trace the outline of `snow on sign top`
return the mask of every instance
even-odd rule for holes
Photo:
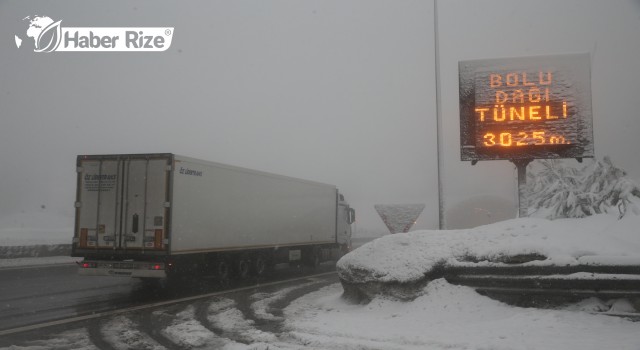
[[[406,233],[411,229],[419,216],[425,208],[425,204],[406,204],[384,205],[379,204],[374,206],[375,210],[376,210],[391,233],[394,234],[400,232]]]
[[[472,160],[571,158],[594,157],[593,143],[590,66],[590,54],[570,54],[566,55],[463,61],[459,62],[459,82],[461,133],[461,157],[463,161]]]

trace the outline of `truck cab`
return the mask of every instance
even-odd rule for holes
[[[352,247],[351,241],[352,231],[352,225],[355,221],[355,209],[351,208],[345,200],[343,195],[339,193],[338,197],[337,216],[337,228],[336,232],[337,236],[337,242],[341,248],[342,252],[346,253],[350,251]]]

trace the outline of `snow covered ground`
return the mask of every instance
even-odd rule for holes
[[[5,252],[10,252],[13,256],[17,255],[22,257],[14,258],[6,258],[0,254],[0,268],[45,265],[64,263],[71,263],[80,259],[67,256],[54,256],[65,249],[60,249],[62,245],[71,245],[73,229],[37,229],[20,227],[22,228],[8,228],[0,229],[0,253]],[[50,254],[45,254],[47,250],[51,251]],[[52,256],[41,256],[43,255],[54,255]]]
[[[98,332],[89,325],[83,325],[50,335],[40,334],[41,338],[3,348],[0,350],[99,349],[94,341],[97,333],[112,349],[215,349],[236,350],[335,349],[352,350],[374,349],[439,350],[554,350],[636,350],[640,348],[640,322],[632,322],[621,318],[588,313],[601,302],[592,300],[557,310],[546,310],[512,307],[479,295],[470,288],[451,285],[443,280],[435,280],[425,288],[425,294],[410,302],[403,302],[382,298],[375,299],[367,305],[351,304],[343,299],[341,284],[333,284],[304,295],[290,303],[283,311],[283,317],[274,317],[270,307],[298,289],[308,287],[309,283],[271,293],[257,293],[251,296],[250,314],[255,317],[249,318],[246,311],[241,311],[236,301],[225,297],[214,297],[204,302],[165,308],[153,312],[148,324],[141,324],[142,319],[135,314],[122,314],[100,321]],[[261,330],[257,322],[274,321],[282,322],[278,332]]]
[[[49,265],[58,264],[70,264],[81,260],[81,258],[66,256],[53,256],[49,257],[32,257],[24,258],[4,259],[0,259],[0,268],[11,268],[33,266]]]
[[[217,297],[205,302],[205,315],[200,314],[203,306],[194,304],[156,310],[151,318],[161,326],[158,332],[149,333],[150,325],[141,325],[134,315],[119,315],[101,322],[101,335],[114,349],[166,349],[158,337],[178,348],[191,349],[385,349],[476,349],[491,350],[514,349],[554,349],[563,350],[640,349],[640,322],[594,313],[607,308],[624,313],[631,311],[632,306],[625,300],[605,301],[594,299],[556,309],[536,309],[510,306],[477,294],[472,288],[452,285],[441,278],[428,284],[419,297],[407,303],[379,296],[366,305],[353,304],[342,298],[341,284],[333,284],[302,296],[288,305],[280,316],[273,313],[272,306],[297,289],[313,287],[313,281],[271,293],[257,293],[251,297],[251,316],[239,309],[235,300]],[[555,264],[598,263],[636,264],[640,262],[640,216],[631,215],[619,220],[616,215],[599,215],[594,217],[550,221],[542,219],[516,219],[467,230],[445,231],[422,231],[386,236],[369,243],[344,258],[340,265],[358,263],[376,270],[381,280],[411,280],[442,259],[474,256],[490,259],[508,254],[537,253],[549,257],[543,261],[535,261],[527,264]],[[82,327],[0,350],[73,349],[97,349],[87,329]],[[272,331],[259,328],[258,322],[275,322],[281,324]]]
[[[640,324],[609,316],[593,315],[581,310],[588,310],[599,302],[595,300],[561,310],[546,310],[512,307],[479,295],[471,288],[451,285],[443,280],[435,280],[426,287],[423,295],[409,303],[379,298],[366,305],[355,305],[345,302],[341,297],[342,287],[337,284],[306,295],[292,303],[285,311],[287,336],[308,348],[329,349],[508,349],[560,349],[565,350],[640,349]]]

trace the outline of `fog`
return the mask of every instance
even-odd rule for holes
[[[446,176],[443,186],[446,210],[484,196],[495,197],[495,205],[486,205],[485,210],[502,212],[506,200],[516,205],[517,199],[515,167],[507,161],[492,161],[480,162],[475,166],[459,161],[459,138],[455,137],[459,131],[458,90],[458,60],[578,53],[589,53],[591,58],[591,73],[594,143],[596,158],[611,156],[615,165],[624,169],[636,180],[640,179],[640,137],[639,101],[636,94],[640,89],[640,71],[636,60],[640,55],[640,37],[634,34],[640,32],[640,1],[564,1],[446,1],[438,2],[442,85],[442,133],[444,160],[443,172]],[[466,220],[465,215],[445,215],[446,227],[461,226]],[[566,165],[579,166],[575,160],[565,160]]]
[[[414,228],[438,228],[438,160],[436,92],[436,54],[433,1],[188,1],[96,1],[0,1],[0,229],[21,226],[72,227],[75,190],[75,158],[77,154],[150,153],[168,152],[337,185],[358,213],[358,232],[386,232],[386,228],[374,209],[374,204],[421,203],[427,205]],[[516,212],[515,168],[508,161],[460,162],[457,63],[462,60],[585,52],[591,54],[595,156],[610,155],[615,164],[640,180],[639,133],[640,49],[640,1],[438,1],[437,5],[441,94],[441,142],[440,147],[444,216],[447,227],[462,227],[512,217]],[[15,46],[14,35],[25,36],[29,15],[46,15],[70,27],[175,27],[173,42],[168,51],[151,53],[68,52],[38,53]]]

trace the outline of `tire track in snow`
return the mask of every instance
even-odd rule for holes
[[[250,296],[249,299],[255,300],[250,306],[256,328],[266,333],[281,334],[284,320],[282,309],[294,300],[303,295],[317,289],[318,285],[330,283],[320,280],[314,281],[286,288],[270,293],[256,293]]]
[[[92,344],[98,348],[102,350],[117,350],[104,340],[101,332],[102,324],[106,321],[103,319],[96,319],[88,322],[87,327],[89,338]]]
[[[213,301],[209,304],[206,315],[207,322],[217,329],[221,330],[220,334],[237,342],[245,344],[262,343],[268,343],[277,341],[277,336],[273,333],[261,331],[255,327],[255,321],[247,318],[244,312],[237,308],[238,304],[235,300],[226,298],[220,298],[219,300]]]
[[[161,305],[165,302],[149,307],[110,312],[79,320],[60,322],[45,333],[32,326],[33,336],[24,338],[20,343],[5,343],[11,347],[0,348],[0,350],[42,350],[56,349],[109,350],[138,349],[147,350],[214,349],[298,349],[300,344],[296,341],[292,344],[279,338],[284,318],[282,308],[300,296],[306,294],[334,281],[326,281],[321,278],[307,277],[283,282],[288,283],[303,283],[278,290],[283,284],[276,283],[233,291],[225,297],[217,296],[206,298],[188,298],[173,305]],[[68,330],[63,329],[74,324],[79,328]],[[256,293],[257,288],[268,290],[264,293]]]
[[[216,316],[220,313],[223,313],[226,309],[233,308],[236,302],[234,300],[224,297],[217,297],[212,300],[207,302],[203,302],[198,305],[196,313],[196,319],[202,324],[220,337],[229,339],[235,342],[245,344],[249,344],[252,342],[244,340],[237,329],[230,329],[227,327],[225,322],[219,322]]]
[[[114,349],[119,350],[166,350],[168,349],[154,340],[147,334],[140,330],[139,324],[136,323],[126,316],[121,315],[111,318],[102,324],[101,332],[104,340],[110,344]]]
[[[179,347],[161,334],[161,330],[170,325],[173,320],[173,315],[164,312],[167,310],[161,310],[159,311],[141,313],[139,324],[140,328],[156,342],[169,350],[181,350]]]
[[[195,306],[193,304],[187,306],[184,310],[176,314],[172,323],[161,331],[161,334],[181,348],[190,349],[215,349],[222,348],[228,345],[238,344],[232,340],[220,337],[200,323],[196,318]]]
[[[256,318],[272,321],[280,321],[284,320],[282,309],[288,305],[292,301],[299,297],[317,289],[318,284],[327,283],[323,281],[314,281],[282,289],[272,293],[256,293],[249,298],[257,300],[250,305]]]

